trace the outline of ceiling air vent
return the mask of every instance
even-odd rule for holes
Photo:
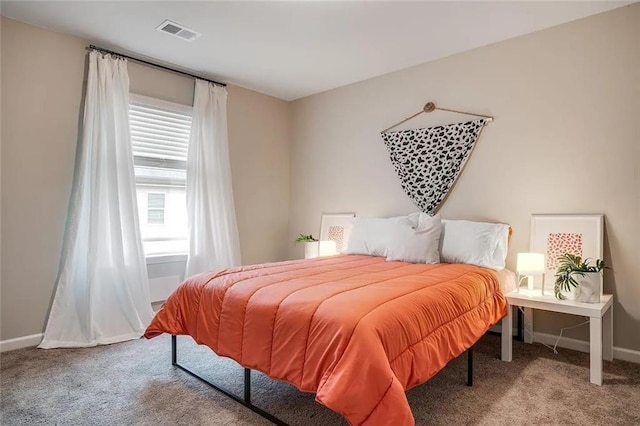
[[[198,33],[181,25],[176,23],[169,20],[166,20],[156,28],[159,31],[167,33],[180,38],[187,41],[192,41],[199,37],[202,35]]]

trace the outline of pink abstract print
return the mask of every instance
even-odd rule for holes
[[[328,233],[328,240],[336,242],[336,248],[338,252],[341,252],[343,248],[344,236],[344,226],[329,226]]]
[[[558,267],[558,258],[567,253],[583,257],[583,239],[582,234],[576,233],[550,233],[547,238],[546,261],[548,270],[556,270]]]

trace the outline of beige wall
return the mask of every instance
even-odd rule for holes
[[[2,18],[2,146],[2,273],[1,340],[42,332],[49,307],[56,278],[72,180],[85,66],[83,41],[53,33]]]
[[[274,260],[302,254],[289,243],[297,233],[318,233],[321,213],[353,211],[361,215],[395,215],[417,210],[400,188],[378,132],[432,100],[442,105],[492,114],[497,120],[485,129],[480,142],[441,212],[446,217],[509,222],[515,229],[508,261],[513,266],[516,253],[528,248],[529,216],[533,213],[603,213],[607,216],[605,258],[614,269],[606,275],[606,290],[615,293],[615,345],[640,351],[640,265],[635,261],[640,249],[640,51],[640,5],[635,5],[302,99],[291,104],[241,88],[229,86],[229,135],[235,198],[244,264]],[[86,41],[3,18],[1,24],[2,121],[1,184],[2,269],[0,341],[43,331],[57,273],[72,178],[85,70]],[[194,83],[190,79],[130,63],[131,88],[133,92],[190,105]],[[557,325],[578,323],[576,318],[537,315],[536,330],[557,333]],[[409,122],[408,127],[455,121],[457,116],[437,113]],[[586,338],[586,329],[571,335]]]
[[[291,186],[289,239],[299,233],[318,233],[321,213],[354,211],[359,215],[392,216],[417,210],[401,189],[378,131],[419,110],[429,99],[447,107],[494,115],[497,119],[486,127],[470,160],[440,212],[444,217],[496,221],[512,224],[514,231],[508,262],[513,269],[516,252],[528,251],[530,214],[535,213],[604,213],[606,217],[605,259],[614,269],[606,274],[605,291],[615,293],[614,344],[619,347],[640,350],[640,171],[640,3],[627,7],[337,89],[293,102],[292,114]],[[536,315],[536,331],[558,334],[560,324],[577,324],[582,319],[541,314]],[[457,121],[461,117],[439,112],[408,122],[406,127]],[[586,339],[588,326],[569,334]]]
[[[39,333],[43,331],[57,275],[72,180],[81,110],[87,41],[56,33],[2,17],[1,25],[2,83],[2,149],[1,160],[2,294],[0,340]],[[242,251],[243,264],[286,259],[289,244],[277,235],[285,235],[288,223],[289,157],[289,103],[251,91],[230,86],[228,105],[229,138],[235,200]],[[191,105],[193,93],[193,79],[130,63],[131,92]]]
[[[289,213],[289,115],[290,103],[235,86],[229,86],[228,119],[230,146],[236,213],[239,229],[243,264],[252,264],[287,259],[289,243],[283,237],[287,236]]]

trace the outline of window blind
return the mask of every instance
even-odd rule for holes
[[[132,98],[130,102],[130,123],[132,148],[134,157],[138,158],[177,161],[186,163],[192,116],[185,110],[176,109],[150,104]]]

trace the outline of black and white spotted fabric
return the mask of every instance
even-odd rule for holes
[[[460,173],[474,146],[481,129],[487,123],[483,118],[467,122],[427,128],[388,132],[381,135],[389,151],[392,163],[400,179],[403,189],[416,204],[426,213],[433,214],[438,208]]]

